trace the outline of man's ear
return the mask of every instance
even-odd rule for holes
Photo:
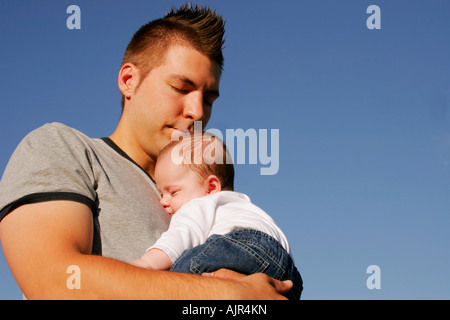
[[[131,63],[125,63],[121,68],[119,72],[118,79],[118,87],[125,99],[129,99],[135,90],[136,87],[139,82],[139,73],[137,67]]]
[[[207,189],[207,194],[213,194],[221,191],[221,183],[219,178],[215,175],[211,175],[206,179]]]

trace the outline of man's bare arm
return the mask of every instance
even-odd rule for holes
[[[126,263],[104,257],[91,255],[93,229],[92,214],[89,208],[83,204],[69,201],[53,201],[26,205],[17,208],[3,219],[0,225],[0,237],[5,257],[16,280],[27,298],[32,299],[285,299],[280,294],[290,289],[290,285],[259,274],[242,278],[236,281],[177,273],[142,269]],[[70,276],[67,272],[67,268],[72,265],[78,266],[80,271],[80,289],[69,289],[66,282]]]

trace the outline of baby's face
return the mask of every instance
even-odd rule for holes
[[[169,153],[167,153],[158,159],[155,169],[155,181],[162,197],[160,201],[166,210],[171,216],[183,205],[193,199],[207,195],[208,193],[207,183],[200,181],[199,177],[187,167],[182,165],[177,165],[172,162]]]

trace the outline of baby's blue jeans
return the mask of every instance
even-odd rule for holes
[[[294,285],[292,289],[285,295],[288,299],[295,300],[299,300],[303,287],[302,279],[294,263],[292,258],[279,242],[267,234],[258,230],[248,229],[241,229],[224,235],[213,235],[209,237],[205,243],[191,249],[185,250],[172,266],[170,270],[172,271],[197,274],[201,274],[207,272],[213,272],[219,269],[224,268],[248,275],[255,273],[264,273],[271,277],[281,281],[288,280],[292,280]]]

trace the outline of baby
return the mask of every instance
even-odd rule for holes
[[[225,268],[247,275],[262,272],[278,280],[292,280],[294,284],[293,289],[285,295],[290,299],[299,299],[302,291],[302,280],[291,256],[288,242],[285,236],[270,216],[250,201],[249,197],[244,194],[233,191],[234,169],[224,143],[216,137],[206,133],[186,134],[170,144],[159,154],[155,169],[155,180],[162,197],[160,202],[172,217],[169,228],[160,238],[141,258],[131,264],[146,268],[198,274],[211,272]]]

